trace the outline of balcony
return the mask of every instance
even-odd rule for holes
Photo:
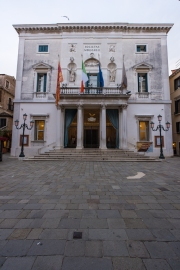
[[[7,104],[7,110],[12,111],[13,111],[13,104],[9,104],[11,103]]]
[[[119,89],[121,88],[103,87],[104,88],[96,87],[87,87],[84,89],[84,93],[80,93],[80,88],[78,87],[71,87],[73,88],[67,87],[62,87],[61,90],[61,94],[64,95],[80,95],[78,94],[85,95],[112,95],[123,94],[123,90]]]

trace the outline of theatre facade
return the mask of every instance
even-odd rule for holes
[[[136,152],[142,152],[150,156],[159,156],[159,131],[152,131],[150,127],[151,120],[158,124],[157,116],[162,114],[162,123],[165,127],[165,121],[171,122],[171,108],[167,53],[167,35],[173,24],[139,24],[117,23],[67,23],[69,24],[35,25],[13,25],[19,36],[19,45],[16,84],[14,104],[14,120],[18,119],[23,124],[23,114],[27,114],[26,124],[33,120],[35,125],[31,130],[25,129],[24,150],[26,156],[31,156],[54,149],[75,148],[79,149],[88,148],[113,149],[130,149]],[[22,129],[17,130],[14,126],[11,153],[12,157],[20,154]],[[172,146],[172,132],[170,127],[169,132],[163,132],[163,147],[165,156],[173,155]],[[58,61],[60,61],[63,78],[60,88],[60,99],[56,105],[56,95],[58,68]],[[83,93],[80,92],[82,76],[82,60],[88,77]],[[99,68],[101,68],[104,84],[101,86]],[[123,84],[127,79],[127,87]]]

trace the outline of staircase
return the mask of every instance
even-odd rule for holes
[[[113,162],[146,162],[159,161],[159,159],[142,155],[143,154],[136,153],[130,150],[112,149],[103,150],[99,149],[82,149],[80,150],[71,148],[67,148],[65,149],[56,149],[33,157],[25,158],[24,161],[53,161],[57,160],[62,161],[93,161],[106,162],[104,161]]]

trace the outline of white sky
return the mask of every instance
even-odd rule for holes
[[[0,0],[0,7],[1,11],[0,18],[0,74],[8,74],[16,77],[16,72],[18,49],[18,35],[12,26],[14,24],[43,24],[54,23],[101,22],[115,22],[138,23],[175,23],[168,35],[168,46],[169,70],[176,68],[177,61],[180,59],[180,0]],[[71,19],[69,21],[61,16],[66,15]]]

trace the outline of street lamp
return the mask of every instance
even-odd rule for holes
[[[161,132],[162,128],[164,131],[168,131],[170,127],[170,124],[167,120],[166,125],[166,130],[163,126],[162,124],[161,126],[162,116],[160,115],[158,115],[159,126],[158,124],[156,129],[154,129],[154,122],[151,121],[150,126],[151,124],[151,128],[153,131],[157,131],[159,128],[160,136],[160,154],[159,158],[162,159],[164,159],[165,158],[163,154],[162,143],[162,139]]]
[[[20,153],[19,157],[25,157],[24,152],[24,132],[26,127],[29,131],[30,130],[33,128],[34,121],[30,121],[30,129],[26,123],[25,125],[25,122],[27,118],[27,114],[25,114],[27,113],[23,114],[23,117],[24,123],[20,125],[22,126],[18,127],[19,123],[19,120],[15,120],[15,123],[16,129],[20,129],[23,128],[22,143],[21,149],[21,153]]]

